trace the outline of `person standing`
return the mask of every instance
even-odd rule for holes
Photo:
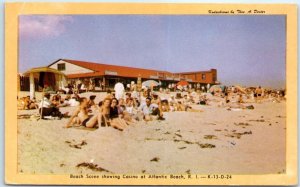
[[[121,98],[123,98],[124,92],[125,89],[123,84],[119,82],[115,84],[114,89],[115,93],[115,97],[119,100]]]

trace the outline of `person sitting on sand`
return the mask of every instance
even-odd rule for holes
[[[88,114],[88,99],[84,97],[82,97],[79,101],[80,104],[73,113],[66,126],[66,128],[68,128],[74,126],[83,126],[88,128],[92,128],[98,124],[98,115],[90,116]]]
[[[67,95],[66,96],[64,99],[62,98],[59,106],[57,107],[63,107],[70,106],[69,99],[70,101],[71,97],[69,94]]]
[[[147,104],[146,103],[146,98],[148,97],[148,93],[146,88],[144,88],[144,90],[141,96],[140,97],[140,101],[141,105]]]
[[[139,109],[141,110],[144,116],[145,117],[143,117],[145,121],[150,121],[152,120],[152,116],[158,116],[157,120],[164,120],[163,115],[163,114],[159,109],[157,105],[158,104],[151,104],[151,98],[149,97],[147,98],[146,99],[146,103],[141,105]]]
[[[59,95],[53,95],[51,99],[51,103],[56,107],[57,107],[61,104]]]
[[[104,100],[99,102],[98,107],[99,107],[98,110],[99,112],[97,120],[98,118],[98,125],[101,126],[110,126],[110,113],[111,99],[109,98],[105,98]]]
[[[125,103],[127,103],[128,99],[132,98],[131,97],[131,93],[129,92],[128,91],[125,95]]]
[[[128,100],[127,98],[127,101],[125,105],[122,105],[120,102],[121,101],[123,100],[119,100],[119,104],[120,109],[122,116],[122,120],[123,118],[126,122],[127,123],[131,124],[132,123],[137,121],[135,120],[139,120],[138,113],[138,112],[135,106],[134,105],[134,100],[133,98],[129,98]]]
[[[59,118],[60,120],[63,116],[63,115],[56,106],[54,106],[50,100],[50,95],[49,93],[45,93],[45,94],[42,100],[39,105],[39,112],[41,116],[42,120],[44,116],[60,117]]]
[[[38,105],[35,97],[32,98],[34,99],[30,99],[29,95],[27,98],[29,99],[28,102],[28,106],[27,104],[28,109],[38,109],[39,107],[39,105]]]
[[[190,99],[189,101],[188,95],[184,95],[182,101],[182,103],[186,105],[190,104]]]
[[[127,125],[124,119],[122,118],[124,117],[123,114],[123,110],[119,105],[119,103],[117,99],[115,98],[113,98],[111,102],[110,114],[110,118],[116,123],[117,123],[118,127],[121,127],[119,128],[123,129],[127,127]]]
[[[171,110],[170,107],[169,103],[167,99],[165,99],[161,101],[161,106],[162,112],[169,112]]]
[[[176,104],[174,103],[170,103],[169,101],[169,111],[173,112],[176,111]]]
[[[126,108],[126,104],[124,99],[122,98],[121,97],[118,101],[118,103],[119,107]],[[123,111],[122,109],[121,111]]]
[[[100,101],[99,105],[102,104],[99,108],[99,111],[97,119],[98,119],[98,123],[99,127],[101,125],[110,126],[117,129],[123,131],[125,127],[119,122],[119,118],[113,113],[112,114],[109,112],[114,111],[110,108],[112,108],[112,105],[116,105],[117,102],[114,101],[114,104],[112,104],[112,99],[106,97],[102,103]],[[114,99],[115,100],[117,101],[118,100]]]
[[[206,96],[207,95],[202,95],[201,97],[200,95],[199,102],[196,104],[204,105],[208,105],[208,100]]]
[[[30,96],[26,96],[28,97],[23,97],[19,99],[18,100],[18,109],[21,110],[37,109],[38,108],[38,104],[36,102],[34,97],[33,100],[30,100]]]
[[[68,102],[69,106],[74,107],[75,106],[79,106],[80,104],[75,94],[73,94],[71,98],[71,100],[70,98]]]
[[[161,105],[161,100],[157,93],[153,92],[152,95],[151,105],[152,104],[153,104],[157,107],[159,107],[157,108],[161,111],[159,112],[162,112]]]
[[[134,104],[134,99],[132,98],[128,98],[126,104],[126,109],[125,107],[126,112],[128,112],[130,114],[135,114],[136,112],[136,110]]]
[[[96,109],[96,105],[94,99],[95,101],[96,95],[92,95],[89,97],[88,104],[88,108],[89,108],[93,109],[91,110]]]
[[[171,96],[168,100],[169,104],[175,104],[176,102],[175,98],[172,94]]]

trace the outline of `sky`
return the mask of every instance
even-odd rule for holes
[[[108,64],[163,70],[174,72],[183,72],[209,70],[213,68],[217,69],[218,79],[222,84],[229,85],[255,86],[260,85],[264,87],[285,88],[286,42],[286,17],[279,15],[269,15],[257,16],[251,15],[243,16],[189,15],[70,15],[66,16],[58,15],[21,15],[19,19],[19,72],[24,72],[33,67],[46,66],[61,58]]]

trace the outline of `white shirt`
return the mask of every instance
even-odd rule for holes
[[[79,102],[77,101],[75,101],[77,100],[73,98],[69,100],[68,103],[70,106],[79,106]]]
[[[144,115],[147,115],[152,113],[155,108],[158,108],[156,106],[158,105],[154,104],[150,104],[150,106],[148,106],[145,104],[144,104],[140,106],[140,108]]]
[[[52,104],[51,103],[45,96],[43,99],[39,104],[39,108],[50,108]]]

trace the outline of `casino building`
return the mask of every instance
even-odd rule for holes
[[[212,69],[208,71],[179,72],[172,72],[156,70],[122,66],[97,63],[65,59],[59,59],[48,66],[48,67],[59,70],[66,75],[68,80],[82,80],[91,79],[95,82],[95,86],[101,86],[98,84],[104,84],[107,89],[113,87],[116,82],[122,82],[126,85],[132,81],[137,82],[137,78],[140,77],[142,81],[149,80],[155,80],[161,82],[161,87],[167,87],[171,83],[176,83],[180,81],[186,81],[194,87],[195,86],[200,84],[201,86],[209,84],[211,85],[218,84],[217,77],[217,69]]]

